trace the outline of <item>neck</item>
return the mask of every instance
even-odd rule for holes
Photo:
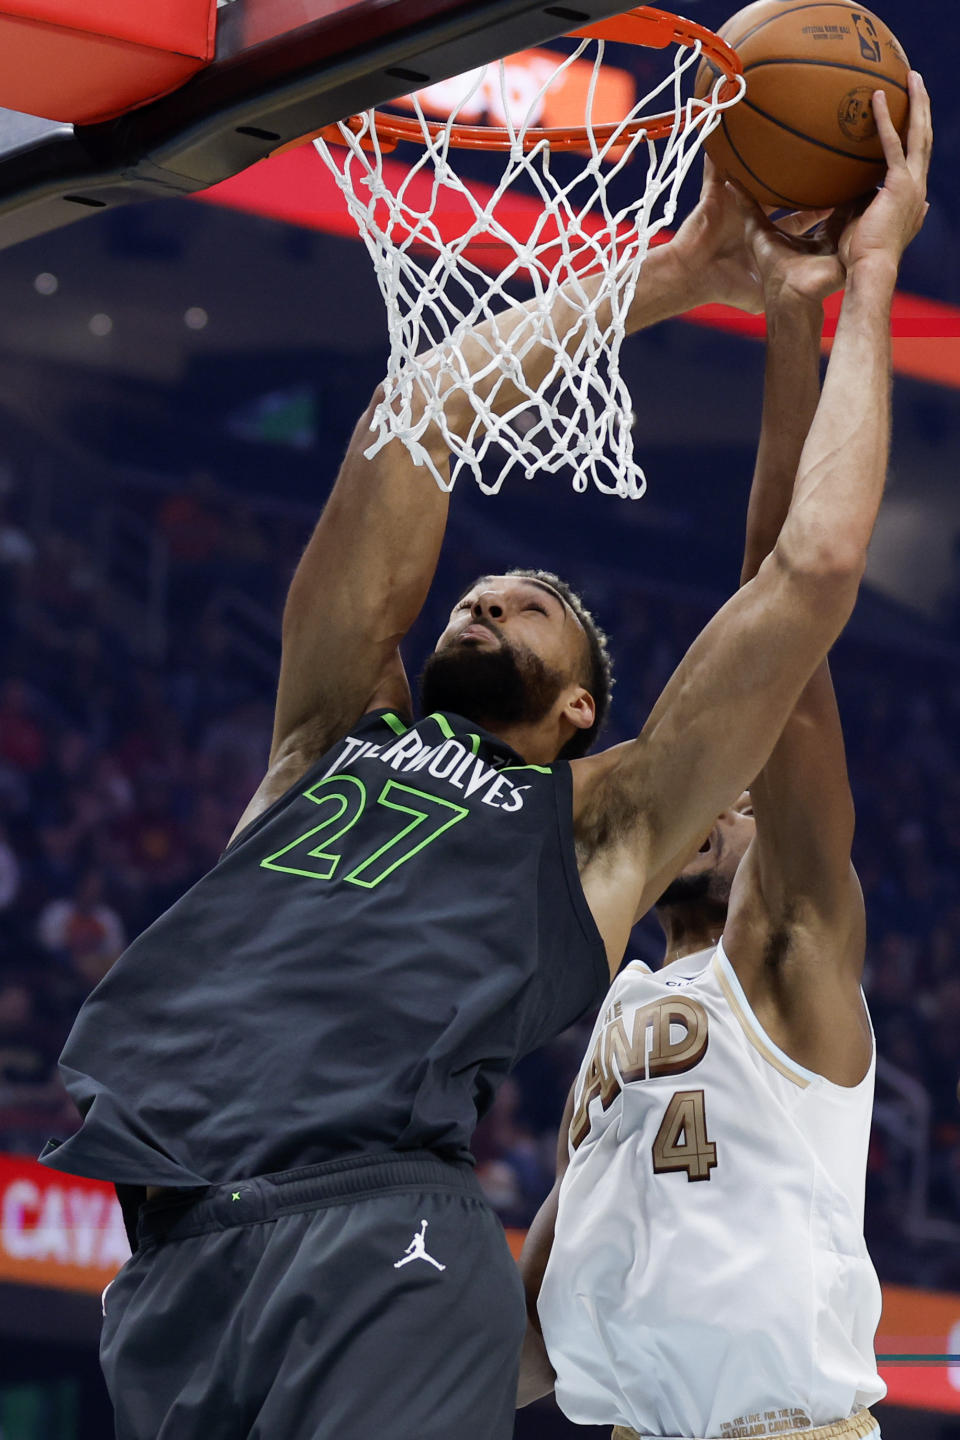
[[[508,725],[486,724],[481,721],[485,729],[511,747],[529,764],[550,765],[556,760],[559,751],[566,742],[566,738],[560,736],[554,731],[545,734],[543,722],[532,725],[528,724]]]
[[[726,918],[725,907],[709,906],[665,908],[657,911],[657,916],[665,932],[665,951],[663,965],[716,946],[722,935]]]

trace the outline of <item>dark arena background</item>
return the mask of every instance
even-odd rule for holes
[[[112,1190],[37,1167],[39,1148],[78,1123],[57,1078],[56,1058],[77,1009],[126,944],[215,861],[264,770],[279,654],[279,618],[289,578],[387,356],[383,308],[368,259],[312,150],[286,153],[207,192],[121,207],[12,243],[0,255],[0,1436],[4,1440],[108,1440],[113,1428],[96,1361],[101,1291],[125,1257],[125,1240]],[[880,1051],[865,1230],[886,1294],[877,1348],[890,1397],[877,1411],[886,1440],[955,1440],[960,1433],[960,1105],[960,433],[960,109],[945,0],[890,0],[880,9],[931,90],[937,139],[927,225],[904,260],[894,321],[895,426],[892,468],[862,598],[833,659],[858,813],[855,859],[866,895],[869,937],[865,983]],[[762,325],[725,312],[667,323],[626,343],[623,366],[634,398],[636,447],[649,481],[641,502],[572,493],[564,478],[509,479],[496,499],[460,479],[436,586],[406,650],[414,674],[445,623],[446,602],[478,574],[534,564],[556,570],[579,588],[611,636],[619,674],[607,744],[634,735],[687,645],[736,584],[762,389]],[[477,1173],[516,1243],[551,1184],[558,1117],[591,1027],[587,1021],[520,1065],[476,1135]],[[576,1435],[550,1402],[520,1413],[516,1433],[525,1440]],[[682,0],[688,17],[717,29],[731,8],[727,0]],[[642,85],[655,61],[642,49],[616,57],[625,83]],[[659,959],[656,925],[639,925],[628,954]],[[681,214],[695,202],[693,175],[682,191]],[[482,182],[486,159],[463,161]]]

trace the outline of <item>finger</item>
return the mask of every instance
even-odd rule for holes
[[[932,150],[933,136],[930,99],[921,75],[915,71],[911,71],[908,77],[908,85],[910,96],[910,109],[907,139],[907,162],[919,162],[919,169],[916,173],[926,175]]]
[[[760,246],[770,243],[769,237],[777,236],[776,228],[763,212],[758,203],[735,183],[726,182],[729,191],[738,209],[743,229],[743,238],[748,248],[756,254]]]
[[[873,111],[882,145],[887,168],[892,169],[905,163],[905,157],[900,138],[890,116],[886,93],[878,89],[872,95]]]
[[[717,166],[710,156],[705,154],[702,180],[701,197],[706,196],[710,190],[717,186],[721,178]]]

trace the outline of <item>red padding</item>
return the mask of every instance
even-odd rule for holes
[[[128,0],[0,0],[0,106],[54,120],[84,125],[110,119],[175,90],[213,58],[216,20],[216,0],[163,0],[162,4],[133,4]]]
[[[357,240],[356,226],[331,175],[309,143],[278,154],[198,194],[194,198]],[[902,374],[960,389],[960,308],[900,291],[894,298],[892,325],[894,368]],[[765,319],[720,305],[708,305],[687,313],[683,319],[759,339],[765,334]],[[543,216],[541,204],[534,195],[507,191],[497,209],[498,219],[515,235],[529,236],[532,225]],[[477,266],[495,272],[501,269],[508,252],[505,243],[487,244],[481,242],[466,252]],[[408,174],[401,161],[389,159],[383,161],[384,179],[393,193]],[[827,302],[824,350],[831,346],[841,300],[839,294]],[[449,239],[462,224],[463,214],[451,211],[435,216],[441,233]],[[430,181],[422,172],[414,181],[410,199],[419,204]],[[490,197],[490,187],[472,178],[469,186],[482,204]],[[598,229],[603,221],[599,215],[587,228]]]

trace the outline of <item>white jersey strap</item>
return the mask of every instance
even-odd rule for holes
[[[742,1028],[748,1040],[769,1064],[787,1079],[801,1088],[805,1088],[812,1082],[821,1079],[816,1073],[805,1068],[793,1060],[774,1043],[766,1033],[753,1012],[734,969],[724,950],[722,940],[718,943],[712,966],[724,995],[734,1016]]]

